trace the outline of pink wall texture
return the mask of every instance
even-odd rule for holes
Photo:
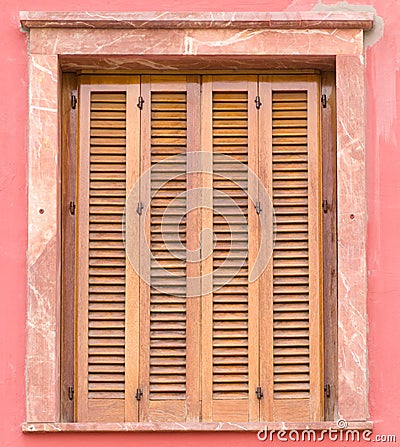
[[[367,126],[368,254],[369,376],[370,382],[369,399],[371,420],[375,422],[374,435],[397,435],[397,445],[400,441],[400,383],[398,379],[400,371],[400,325],[397,321],[400,317],[400,203],[398,199],[400,195],[400,36],[398,32],[400,16],[400,0],[365,0],[336,3],[330,0],[198,0],[191,4],[183,0],[113,0],[60,0],[56,2],[49,0],[2,0],[0,16],[0,51],[2,66],[0,73],[0,156],[0,341],[0,447],[66,446],[73,442],[77,447],[102,447],[117,443],[122,447],[135,445],[154,446],[200,446],[205,444],[223,446],[253,446],[261,444],[254,433],[135,433],[81,434],[67,433],[45,434],[23,434],[20,425],[25,419],[24,367],[25,351],[27,216],[27,122],[28,118],[27,45],[26,35],[19,30],[19,10],[58,10],[161,11],[308,11],[314,9],[369,9],[379,16],[377,29],[366,39],[367,73],[366,81],[367,101]],[[324,444],[336,443],[324,440]]]

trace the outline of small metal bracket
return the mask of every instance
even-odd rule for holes
[[[144,102],[144,100],[142,96],[139,96],[138,98],[137,107],[141,110],[142,110]]]
[[[260,202],[256,202],[255,204],[255,208],[258,215],[259,214],[263,211],[262,210]]]
[[[76,109],[77,103],[77,98],[75,94],[73,92],[71,95],[71,105],[72,109]]]
[[[321,103],[323,108],[326,108],[327,106],[327,98],[326,94],[322,94],[321,99]]]
[[[141,389],[137,389],[136,392],[135,396],[136,400],[140,401],[142,399],[143,395],[143,390]]]
[[[257,387],[256,389],[256,393],[257,399],[261,400],[264,396],[263,391],[261,387]]]
[[[256,96],[255,100],[256,108],[259,109],[260,109],[260,108],[262,104],[259,96]]]
[[[322,208],[324,213],[327,213],[328,211],[328,202],[325,198],[322,203]]]
[[[138,202],[138,204],[136,210],[137,214],[140,215],[141,215],[144,207],[142,202]]]
[[[74,396],[74,388],[73,386],[69,386],[68,389],[68,396],[69,400],[73,400]]]
[[[329,398],[331,394],[331,388],[330,384],[326,384],[324,387],[324,391],[327,398]]]
[[[71,215],[75,215],[76,206],[75,202],[71,201],[69,204],[69,211]]]

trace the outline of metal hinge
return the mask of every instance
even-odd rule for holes
[[[144,102],[144,100],[142,96],[139,96],[138,98],[137,107],[141,110],[142,110]]]
[[[76,206],[75,202],[71,201],[69,204],[69,211],[71,215],[75,215]]]
[[[331,394],[331,389],[330,384],[326,384],[324,387],[324,391],[327,398],[329,398]]]
[[[136,210],[137,214],[141,215],[144,207],[142,202],[138,202],[138,204]]]
[[[140,401],[143,396],[143,390],[138,388],[136,391],[136,392],[135,396],[136,400]]]
[[[264,396],[263,391],[261,387],[256,387],[256,395],[259,400],[263,398]]]
[[[75,94],[73,92],[71,95],[71,105],[72,109],[76,109],[77,103],[77,98]]]
[[[256,202],[255,205],[255,207],[257,214],[260,214],[262,210],[260,202]]]
[[[74,388],[73,386],[69,386],[68,389],[68,396],[69,400],[73,400],[74,396]]]
[[[256,96],[255,100],[256,108],[259,109],[260,109],[260,108],[262,104],[259,96]]]
[[[321,103],[323,108],[326,108],[327,106],[327,98],[326,94],[322,94],[321,99]]]
[[[328,211],[328,202],[325,198],[322,202],[322,208],[324,213],[327,213]]]

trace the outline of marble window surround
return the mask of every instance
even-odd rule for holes
[[[217,68],[295,68],[304,67],[335,68],[337,88],[338,244],[338,359],[339,363],[338,404],[338,419],[349,421],[349,427],[371,429],[368,415],[367,326],[366,301],[367,290],[366,257],[365,104],[363,31],[372,29],[373,15],[367,12],[324,13],[158,13],[20,12],[22,27],[29,32],[29,137],[28,160],[28,265],[26,379],[26,422],[22,427],[25,432],[72,431],[201,430],[259,430],[263,423],[241,424],[216,423],[166,424],[136,423],[108,424],[60,423],[59,375],[60,369],[60,201],[61,181],[60,158],[60,90],[62,70],[115,68],[128,70],[159,69],[167,70]],[[309,424],[288,424],[284,426],[323,429],[336,426],[334,421]],[[279,423],[268,423],[269,428],[284,427]]]

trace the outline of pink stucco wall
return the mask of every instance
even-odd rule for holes
[[[19,32],[19,10],[98,10],[131,11],[137,10],[256,11],[285,11],[308,10],[323,5],[335,5],[332,0],[198,0],[192,4],[182,0],[58,0],[3,0],[0,5],[0,52],[2,63],[0,74],[0,283],[0,446],[29,447],[56,445],[60,447],[73,443],[78,447],[101,447],[118,443],[120,447],[136,445],[153,446],[199,446],[203,444],[234,447],[259,445],[256,435],[251,433],[196,433],[154,434],[150,433],[104,434],[22,434],[20,425],[24,420],[24,377],[26,290],[27,206],[27,45],[25,34]],[[370,411],[376,434],[395,434],[400,444],[400,348],[400,279],[400,203],[397,199],[400,195],[400,36],[399,32],[400,0],[353,0],[350,5],[371,5],[384,22],[383,36],[367,49],[367,174],[369,222],[368,227],[368,280]]]

